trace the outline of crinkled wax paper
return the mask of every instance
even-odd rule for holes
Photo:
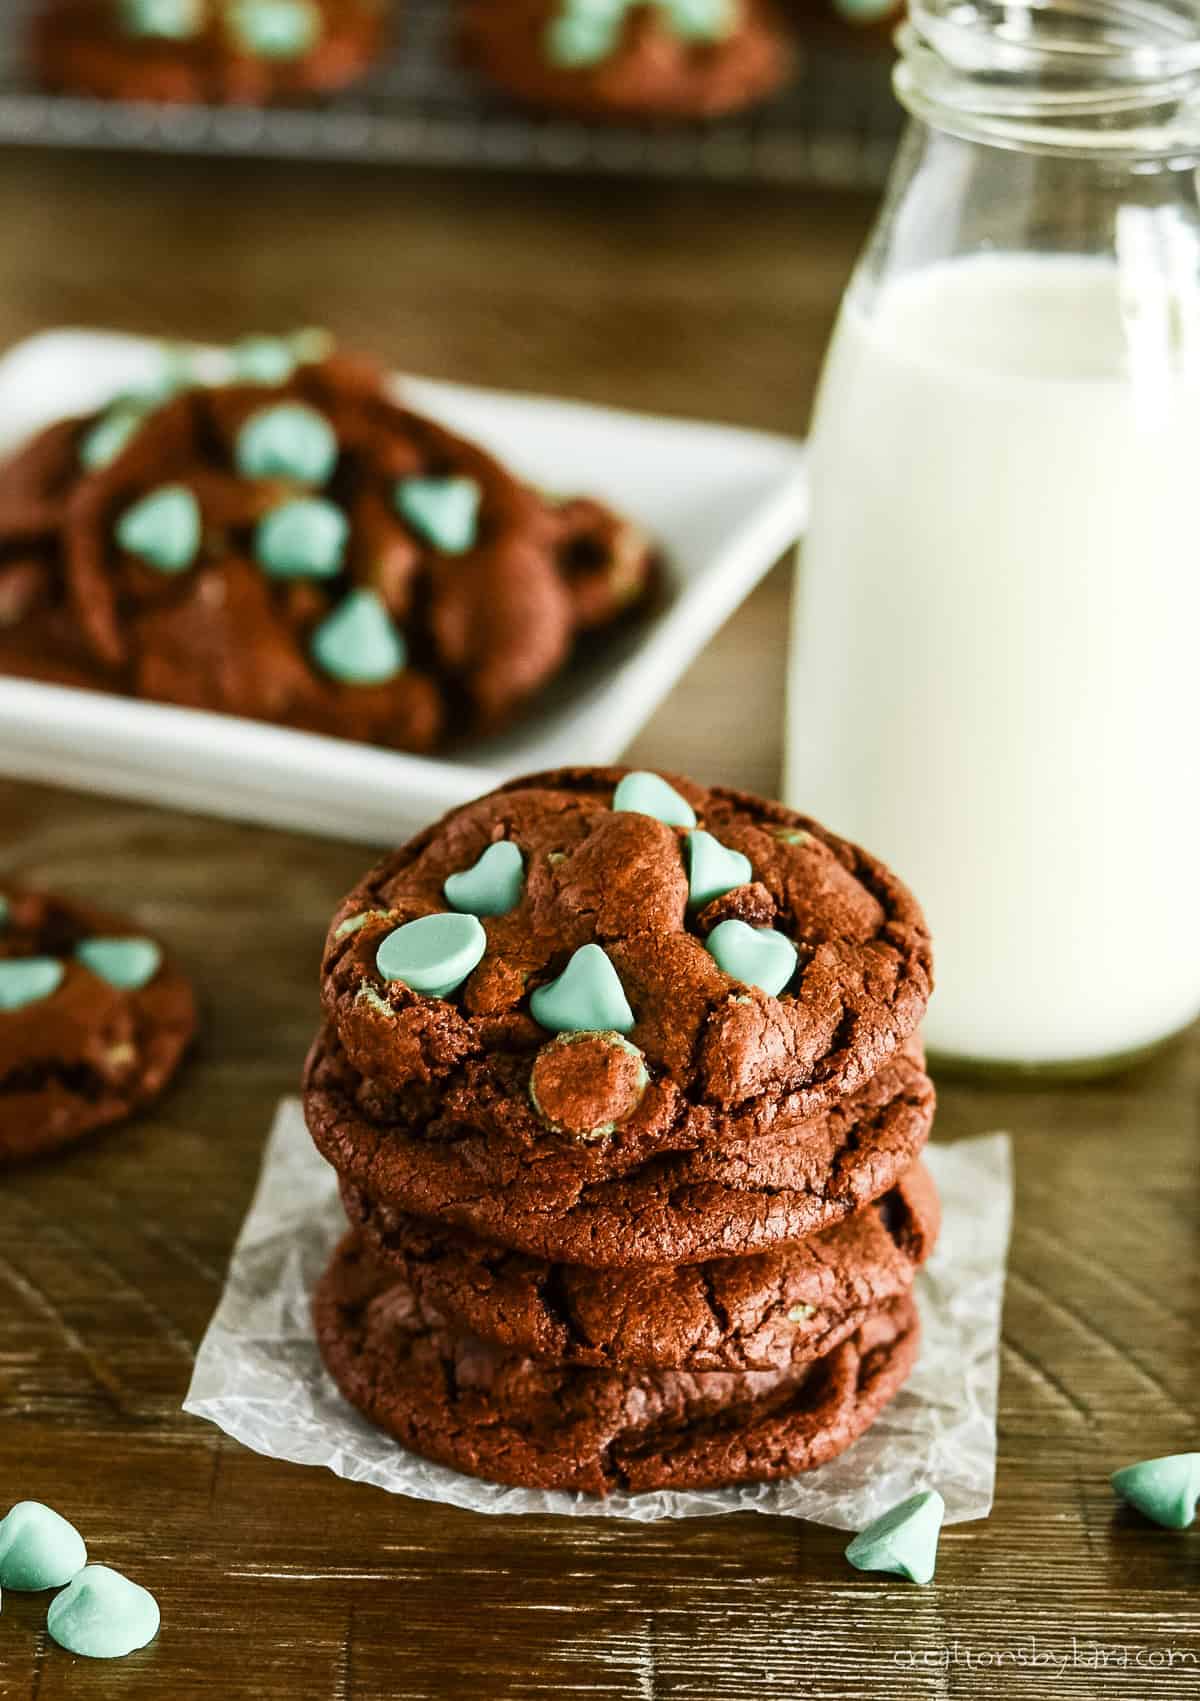
[[[927,1160],[942,1194],[945,1226],[936,1253],[917,1282],[924,1337],[920,1362],[910,1382],[870,1431],[837,1460],[788,1482],[705,1491],[614,1494],[603,1500],[564,1492],[530,1491],[483,1482],[422,1459],[373,1428],[343,1400],[320,1362],[309,1314],[309,1295],[344,1227],[334,1174],[307,1137],[299,1102],[285,1099],[278,1109],[255,1198],[234,1252],[223,1295],[199,1352],[184,1410],[209,1420],[251,1449],[279,1459],[326,1467],[349,1480],[486,1513],[547,1513],[652,1520],[749,1510],[805,1518],[845,1529],[858,1529],[919,1486],[936,1486],[945,1498],[948,1522],[980,1518],[991,1510],[995,1465],[999,1328],[1011,1210],[1010,1150],[1007,1135],[994,1134],[928,1150]]]

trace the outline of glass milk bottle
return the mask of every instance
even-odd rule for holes
[[[914,0],[896,83],[911,120],[876,230],[849,287],[823,378],[811,436],[812,522],[798,581],[789,683],[786,797],[888,859],[921,897],[933,928],[938,981],[925,1039],[941,1058],[1003,1072],[1094,1073],[1134,1058],[1184,1027],[1200,1012],[1200,319],[1200,20],[1196,6],[1164,0],[1052,0],[1037,6]]]

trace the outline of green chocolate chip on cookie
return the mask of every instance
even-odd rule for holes
[[[884,1572],[902,1576],[915,1583],[926,1584],[934,1577],[939,1536],[945,1510],[942,1496],[935,1490],[926,1490],[913,1495],[872,1523],[851,1542],[845,1551],[846,1558],[858,1570]]]
[[[238,471],[245,478],[292,479],[305,484],[320,485],[327,481],[335,469],[339,455],[337,438],[327,419],[315,409],[302,403],[282,402],[252,414],[243,424],[236,438],[234,456]]]
[[[712,835],[701,829],[696,829],[688,833],[686,841],[689,871],[689,907],[701,908],[713,900],[750,881],[753,877],[752,865],[744,854],[726,847]]]
[[[87,1554],[85,1544],[75,1527],[53,1509],[37,1502],[23,1501],[15,1504],[0,1522],[0,1587],[19,1592],[32,1592],[63,1587],[87,1564]]]
[[[690,804],[678,792],[659,776],[651,772],[635,771],[625,775],[615,789],[612,806],[614,811],[642,814],[659,820],[670,826],[690,829],[697,827],[696,815]]]
[[[388,919],[392,912],[374,909],[365,911],[344,920],[334,931],[334,939],[340,939],[361,930],[368,922],[374,919]]]
[[[524,887],[524,858],[519,848],[510,841],[500,841],[487,847],[471,868],[451,875],[444,881],[443,894],[455,910],[481,916],[499,916],[509,913],[520,903]]]
[[[547,23],[543,39],[543,51],[548,64],[564,69],[579,69],[598,64],[612,56],[619,44],[625,11],[623,0],[605,5],[582,6],[578,0],[569,0],[562,13]]]
[[[130,401],[121,401],[114,404],[101,415],[82,437],[78,450],[80,463],[87,471],[96,471],[110,464],[123,452],[146,418],[147,408]]]
[[[359,989],[356,995],[356,1003],[363,1003],[373,1010],[376,1014],[390,1019],[395,1017],[396,1013],[390,1003],[380,995],[376,988],[368,983],[364,983]]]
[[[342,683],[367,686],[387,683],[405,669],[408,650],[403,636],[393,623],[381,598],[374,591],[363,589],[351,593],[316,629],[310,641],[312,658],[324,672]]]
[[[771,996],[778,996],[791,980],[797,965],[798,953],[794,944],[782,934],[770,928],[755,928],[737,918],[720,922],[707,937],[706,947],[720,968],[734,979],[759,988]]]
[[[293,374],[298,364],[297,352],[287,339],[263,336],[249,336],[237,341],[232,350],[232,375],[237,381],[265,385],[279,385],[285,383]]]
[[[204,24],[204,0],[120,0],[119,14],[122,29],[130,36],[171,41],[187,40],[198,36]]]
[[[162,963],[162,951],[154,940],[139,937],[113,938],[94,937],[81,942],[76,949],[76,958],[98,976],[117,989],[128,991],[141,990],[158,972]]]
[[[258,57],[285,60],[301,57],[315,46],[321,31],[321,15],[311,0],[231,0],[225,13],[238,45],[244,51]]]
[[[476,481],[466,477],[430,478],[405,478],[395,486],[394,500],[398,513],[421,538],[443,553],[456,555],[468,552],[477,541],[479,510],[483,492]]]
[[[146,495],[121,515],[115,529],[116,542],[122,550],[137,557],[161,572],[174,573],[185,571],[193,565],[199,550],[202,534],[201,510],[194,494],[185,484],[163,485]]]
[[[738,20],[733,0],[658,0],[659,8],[666,16],[669,26],[676,35],[688,41],[715,42],[723,40],[729,36]]]
[[[263,517],[255,530],[254,557],[269,576],[280,578],[335,578],[342,569],[350,528],[346,516],[336,504],[322,498],[296,498],[283,504]]]
[[[1130,1465],[1113,1473],[1110,1481],[1117,1495],[1153,1522],[1167,1528],[1185,1529],[1194,1521],[1200,1494],[1200,1452],[1164,1456]]]
[[[579,1032],[561,1034],[542,1048],[534,1062],[529,1083],[529,1098],[540,1119],[553,1130],[584,1139],[600,1139],[609,1135],[634,1112],[643,1097],[649,1077],[641,1051],[617,1032]]]
[[[835,9],[842,17],[855,24],[867,24],[876,22],[888,16],[895,9],[895,0],[833,0]]]
[[[0,1013],[14,1011],[49,997],[57,991],[63,980],[65,971],[61,962],[52,957],[30,957],[0,960]]]
[[[253,335],[242,338],[232,349],[230,359],[231,376],[237,381],[267,385],[278,385],[288,382],[299,366],[323,362],[332,352],[336,342],[331,333],[315,327],[307,327],[284,337]]]
[[[559,12],[548,22],[543,39],[543,51],[548,63],[564,69],[583,69],[603,62],[618,50],[627,17],[642,0],[563,0]],[[652,0],[660,24],[686,42],[711,43],[726,39],[738,21],[735,0]]]
[[[479,921],[472,915],[442,913],[423,917],[403,925],[386,936],[376,953],[376,966],[383,979],[400,981],[418,994],[444,998],[461,986],[483,958],[487,945],[487,935]]]
[[[330,357],[336,347],[336,340],[331,332],[322,327],[303,327],[289,336],[287,340],[300,364],[315,364],[323,362]]]
[[[137,388],[125,399],[148,410],[154,409],[172,400],[201,381],[196,365],[196,351],[194,345],[174,342],[160,344],[156,352],[157,369],[139,382]]]
[[[120,1658],[148,1644],[158,1632],[161,1620],[158,1605],[150,1592],[106,1565],[86,1565],[50,1604],[46,1624],[52,1638],[69,1652],[88,1658]]]
[[[535,990],[531,998],[531,1013],[541,1026],[558,1033],[612,1031],[626,1034],[635,1026],[635,1019],[616,970],[604,950],[596,944],[586,944],[575,951],[562,974],[550,983]]]

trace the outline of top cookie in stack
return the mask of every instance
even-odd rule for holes
[[[806,819],[754,797],[654,774],[572,769],[518,781],[451,815],[375,869],[334,916],[323,968],[326,1023],[309,1059],[305,1104],[315,1142],[338,1170],[356,1237],[341,1250],[318,1296],[318,1334],[339,1385],[372,1417],[422,1451],[501,1479],[604,1490],[776,1476],[820,1462],[859,1433],[908,1372],[917,1340],[908,1287],[936,1232],[936,1200],[916,1162],[932,1121],[933,1095],[914,1036],[931,988],[929,939],[916,901],[879,862]]]

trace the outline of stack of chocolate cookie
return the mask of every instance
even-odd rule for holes
[[[912,1280],[937,1235],[937,1196],[918,1160],[933,1118],[933,1093],[915,1036],[931,987],[929,937],[915,899],[876,859],[774,803],[659,775],[583,768],[517,781],[449,816],[375,868],[338,910],[322,968],[326,1020],[306,1067],[305,1106],[314,1141],[337,1170],[351,1227],[315,1295],[316,1328],[327,1366],[347,1398],[384,1429],[427,1457],[502,1482],[594,1492],[709,1486],[790,1476],[831,1458],[865,1430],[909,1374],[919,1346]]]

